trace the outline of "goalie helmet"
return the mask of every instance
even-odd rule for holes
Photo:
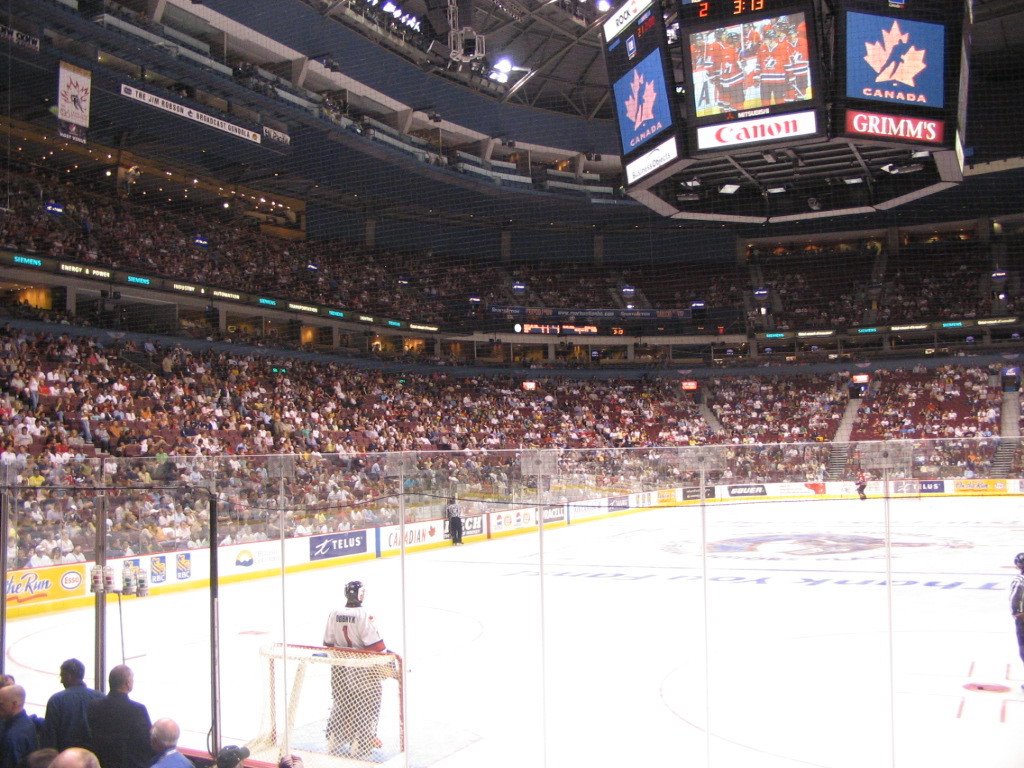
[[[1016,555],[1014,559],[1014,565],[1019,568],[1024,568],[1024,551]]]
[[[346,584],[345,589],[345,595],[348,602],[360,605],[363,601],[365,594],[365,588],[361,581],[351,581]]]

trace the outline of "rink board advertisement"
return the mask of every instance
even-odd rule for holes
[[[631,507],[629,496],[617,496],[608,500],[608,510],[612,512],[630,509]]]
[[[767,496],[767,489],[765,485],[761,484],[745,484],[743,485],[736,485],[726,486],[726,496],[732,498],[741,497],[762,497]]]
[[[6,584],[6,598],[8,607],[44,602],[51,602],[86,595],[86,567],[82,564],[65,565],[51,566],[12,572],[8,574]]]
[[[218,550],[220,580],[224,583],[276,575],[284,571],[314,568],[400,554],[404,547],[407,552],[450,545],[444,520],[436,519],[368,529],[275,540],[221,545]],[[660,489],[611,497],[546,504],[540,511],[534,505],[463,517],[464,535],[469,543],[510,535],[537,531],[541,515],[546,526],[558,527],[656,507],[679,507],[681,513],[701,503],[698,487]],[[9,617],[89,605],[94,601],[90,579],[93,562],[8,571],[5,589]],[[133,556],[108,560],[115,590],[121,590],[126,563],[147,576],[151,593],[209,586],[210,554],[208,548]],[[857,499],[853,480],[834,482],[819,481],[705,486],[705,505],[761,503],[781,500],[800,501]],[[955,478],[951,479],[893,479],[886,483],[877,479],[869,481],[866,490],[868,501],[890,498],[920,498],[925,495],[968,496],[1024,495],[1024,483],[1019,479]],[[107,600],[117,599],[112,592]]]
[[[550,505],[545,507],[542,514],[544,523],[547,524],[551,523],[562,522],[566,520],[566,506],[562,504]]]
[[[531,507],[492,513],[488,515],[491,535],[500,535],[517,532],[535,527],[538,523],[536,510]]]
[[[682,499],[679,491],[682,490],[684,495],[686,489],[669,489],[657,491],[657,505],[673,505]]]
[[[463,537],[478,536],[483,533],[483,517],[479,515],[469,516],[462,516],[463,528]],[[448,520],[443,520],[444,532],[444,538],[450,540],[450,524]]]
[[[607,515],[608,503],[607,499],[596,499],[592,500],[570,502],[567,506],[567,513],[569,521],[591,519]]]
[[[1008,481],[1001,479],[962,478],[953,480],[952,485],[953,492],[957,494],[986,495],[1003,495],[1007,493]]]
[[[805,496],[824,495],[826,491],[826,484],[823,482],[791,483],[780,483],[775,489],[775,495],[788,496]]]
[[[698,501],[701,497],[701,487],[689,487],[681,489],[683,501]],[[703,490],[703,495],[705,499],[715,499],[715,486],[706,486]]]
[[[340,558],[355,554],[362,554],[367,552],[367,541],[370,531],[366,530],[353,531],[311,536],[309,540],[309,557],[311,561]]]

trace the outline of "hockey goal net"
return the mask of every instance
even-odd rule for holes
[[[247,745],[253,758],[276,764],[282,755],[301,755],[306,768],[330,768],[353,763],[387,763],[406,750],[403,713],[404,681],[402,658],[396,654],[317,646],[308,646],[278,643],[261,649],[260,658],[265,686],[263,693],[263,712],[257,734]]]

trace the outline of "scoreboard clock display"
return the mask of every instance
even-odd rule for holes
[[[739,17],[771,10],[775,7],[780,7],[791,4],[791,0],[783,3],[772,0],[697,0],[688,3],[684,1],[681,5],[680,18],[680,23],[692,23],[707,20],[720,20]]]
[[[702,0],[680,5],[680,30],[688,122],[692,135],[690,146],[695,153],[729,151],[744,146],[809,140],[824,134],[819,112],[823,90],[816,41],[814,12],[810,0]]]
[[[677,159],[679,154],[676,135],[678,122],[675,106],[674,86],[667,49],[664,21],[659,0],[628,0],[611,14],[603,26],[606,65],[616,104],[616,115],[627,187],[632,185]]]

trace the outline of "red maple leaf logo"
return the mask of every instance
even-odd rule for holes
[[[638,70],[634,70],[631,86],[631,94],[626,100],[625,105],[628,118],[633,121],[634,130],[638,129],[644,122],[654,118],[654,107],[657,96],[653,81],[645,81],[644,77]]]

